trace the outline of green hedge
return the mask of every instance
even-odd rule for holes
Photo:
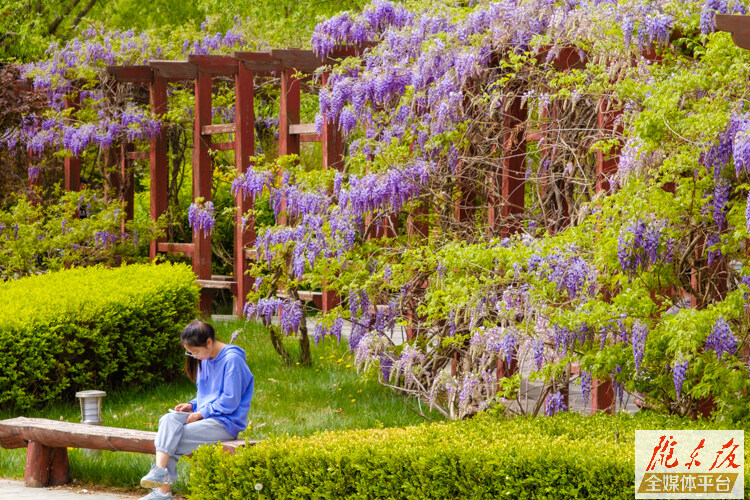
[[[109,389],[124,385],[145,385],[160,379],[174,376],[184,364],[184,356],[179,345],[179,334],[184,325],[196,316],[198,290],[193,272],[187,265],[133,265],[110,269],[102,267],[82,268],[41,275],[0,284],[0,404],[7,408],[26,409],[53,401],[72,400],[76,391],[83,389]]]
[[[404,498],[410,499],[507,498],[585,498],[634,499],[634,430],[641,429],[723,428],[718,424],[646,414],[584,417],[576,414],[561,414],[553,418],[498,420],[485,414],[468,421],[428,424],[412,427],[322,433],[306,438],[284,437],[272,439],[229,455],[214,446],[200,448],[194,455],[189,480],[189,499],[309,498],[314,499],[345,498],[359,499]],[[746,489],[750,479],[746,468]]]

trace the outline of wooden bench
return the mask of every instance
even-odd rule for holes
[[[17,417],[0,421],[0,446],[9,449],[27,447],[27,453],[24,478],[26,487],[40,487],[62,485],[71,481],[67,451],[68,447],[155,454],[154,442],[156,432],[73,423],[40,418]],[[237,447],[246,445],[245,439],[223,442],[224,450],[233,454]],[[249,445],[256,441],[247,441]]]

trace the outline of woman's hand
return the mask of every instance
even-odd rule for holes
[[[197,412],[196,412],[189,414],[186,420],[185,424],[187,424],[198,421],[203,419],[202,413]]]
[[[175,408],[176,411],[179,411],[192,412],[193,408],[191,403],[181,403],[183,404],[178,404]]]

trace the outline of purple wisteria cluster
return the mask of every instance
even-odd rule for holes
[[[208,31],[208,22],[204,21],[201,25],[202,36],[192,41],[188,39],[184,40],[182,46],[182,53],[186,56],[189,54],[201,55],[217,53],[228,53],[232,51],[241,49],[245,44],[244,38],[241,34],[243,30],[243,21],[238,17],[234,18],[235,25],[224,33]]]
[[[503,360],[506,363],[510,363],[515,356],[519,342],[518,335],[514,330],[501,327],[494,327],[487,329],[483,327],[479,327],[474,333],[470,339],[470,351],[477,358],[487,353],[492,353],[497,354],[499,359]]]
[[[93,238],[95,245],[100,245],[106,248],[116,245],[120,239],[120,235],[108,232],[107,230],[95,231]]]
[[[582,370],[580,373],[581,389],[584,407],[587,407],[590,401],[593,380],[592,373],[589,371]]]
[[[661,5],[657,3],[650,3],[645,5],[635,5],[632,9],[621,14],[621,19],[620,23],[623,33],[625,46],[628,47],[633,43],[633,35],[635,32],[636,37],[635,44],[640,51],[654,44],[664,44],[668,42],[674,26],[674,17],[661,11]]]
[[[618,376],[622,371],[622,367],[619,365],[617,365],[611,374],[611,380],[616,398],[621,406],[622,406],[624,398],[624,383],[618,380]]]
[[[264,171],[259,171],[255,169],[249,169],[244,173],[237,176],[232,183],[231,192],[235,197],[240,192],[245,199],[249,199],[253,202],[259,198],[265,188],[272,189],[273,185],[273,176],[270,172]]]
[[[121,140],[133,141],[151,138],[160,131],[161,122],[130,103],[123,106],[106,97],[101,90],[79,90],[81,79],[91,79],[92,71],[101,79],[106,78],[106,66],[142,65],[151,59],[163,59],[170,46],[160,46],[158,40],[143,32],[107,30],[92,26],[80,32],[78,36],[61,46],[58,42],[52,42],[45,53],[46,59],[22,65],[21,78],[31,80],[36,90],[45,90],[51,111],[43,117],[29,116],[19,128],[0,131],[0,143],[11,149],[21,145],[38,154],[48,148],[65,149],[77,157],[90,145],[106,148]],[[200,39],[184,41],[183,52],[187,54],[228,53],[243,48],[245,42],[240,33],[246,29],[243,21],[236,17],[234,26],[225,33],[203,33]],[[98,113],[96,120],[77,120],[78,112],[69,116],[63,112],[68,98],[74,97],[78,92],[81,106],[87,111],[93,110]],[[226,118],[234,113],[230,105],[225,111]]]
[[[593,342],[595,336],[593,330],[584,321],[576,328],[570,328],[561,326],[557,324],[553,324],[552,337],[553,343],[558,353],[562,356],[566,356],[572,353],[578,344],[581,348],[588,342]]]
[[[402,169],[390,169],[383,174],[368,174],[361,177],[354,175],[349,176],[349,189],[340,189],[338,195],[340,208],[351,208],[354,215],[361,216],[380,209],[398,211],[409,201],[417,198],[421,191],[422,186],[428,182],[434,167],[431,163],[420,160],[416,160]]]
[[[686,374],[689,362],[687,360],[681,359],[680,361],[676,361],[672,369],[673,373],[673,380],[676,393],[676,398],[679,400],[681,396],[682,389]]]
[[[414,345],[406,344],[400,355],[393,364],[391,373],[395,376],[403,375],[405,385],[408,386],[412,383],[418,380],[418,376],[422,370],[422,364],[426,359],[426,355]]]
[[[402,27],[412,20],[413,14],[403,7],[386,1],[376,0],[363,10],[360,16],[354,18],[348,13],[333,17],[317,25],[312,36],[312,48],[319,56],[327,56],[338,46],[348,44],[360,45],[374,40],[377,36],[390,27]]]
[[[573,299],[594,294],[596,290],[597,271],[579,255],[568,256],[557,253],[552,253],[544,256],[534,255],[528,260],[527,266],[530,273],[535,273],[538,278],[542,278],[557,285],[558,291],[567,293],[569,299]]]
[[[269,326],[274,315],[279,314],[281,330],[288,335],[294,334],[298,331],[304,315],[301,305],[298,301],[287,298],[283,299],[279,298],[267,298],[258,300],[256,303],[246,303],[244,310],[244,314],[248,320],[255,320],[262,321],[264,325]]]
[[[88,146],[97,146],[103,148],[111,147],[117,140],[122,139],[132,142],[151,139],[161,131],[161,122],[143,108],[132,106],[121,109],[98,109],[98,122],[72,122],[61,116],[47,117],[40,120],[33,117],[27,117],[19,128],[5,133],[2,142],[9,150],[21,145],[26,145],[33,153],[40,155],[47,149],[64,149],[74,156],[80,156]]]
[[[716,357],[720,361],[724,354],[733,355],[737,348],[738,340],[734,335],[728,322],[722,318],[718,318],[711,333],[706,339],[704,345],[705,349],[715,351]]]
[[[532,351],[535,364],[537,370],[541,369],[544,363],[544,355],[545,343],[542,338],[538,338],[533,340],[532,347]]]
[[[330,328],[321,322],[318,322],[314,328],[313,335],[314,341],[316,345],[328,335],[335,337],[338,343],[339,341],[340,343],[344,320],[340,317],[337,317],[334,321]]]
[[[323,193],[306,191],[302,189],[297,185],[289,183],[281,187],[275,189],[271,189],[270,198],[270,203],[277,220],[282,212],[283,202],[286,202],[285,211],[290,217],[306,216],[321,214],[326,212],[330,205],[330,199]]]
[[[191,204],[188,210],[188,219],[190,227],[192,228],[194,232],[202,233],[204,237],[209,237],[213,232],[215,224],[215,211],[213,202],[204,202],[201,200],[197,200]]]
[[[667,235],[666,223],[662,221],[651,221],[637,220],[639,221],[621,229],[618,241],[618,260],[623,271],[631,275],[648,269],[659,262],[664,263],[671,263],[674,246],[674,240]]]
[[[567,408],[564,401],[564,397],[560,391],[556,392],[558,393],[548,395],[545,406],[545,414],[550,417],[554,415],[559,412],[563,412],[567,410]]]
[[[637,320],[632,327],[632,341],[631,339],[636,375],[639,371],[645,354],[646,342],[649,332],[648,326]]]

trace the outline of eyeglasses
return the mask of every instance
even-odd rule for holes
[[[195,359],[201,359],[198,356],[194,355],[187,351],[185,351],[185,355],[189,357],[191,357]]]

